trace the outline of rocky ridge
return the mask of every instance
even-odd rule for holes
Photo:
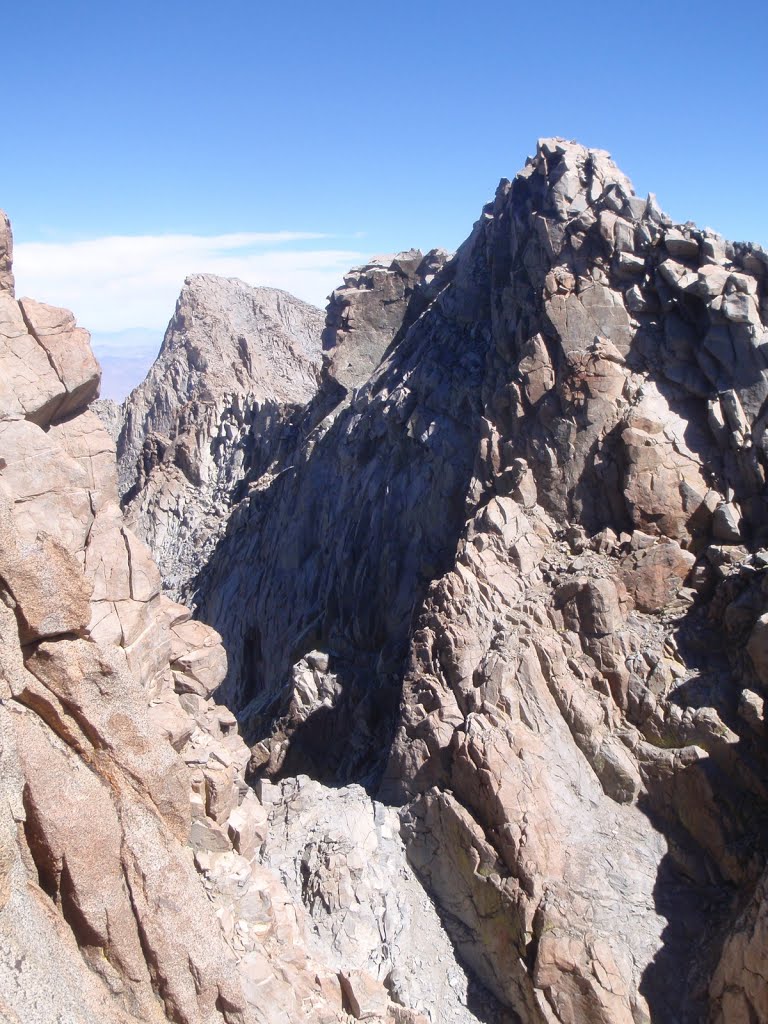
[[[8,423],[35,422],[34,457],[61,434],[94,477],[86,508],[66,473],[31,493],[25,473],[10,471],[16,532],[53,520],[77,566],[44,588],[55,609],[23,584],[56,563],[48,537],[23,574],[13,548],[0,572],[16,605],[6,650],[27,673],[5,704],[86,763],[118,808],[101,835],[139,863],[146,903],[123,865],[149,982],[97,917],[87,853],[46,801],[44,745],[34,741],[20,780],[15,753],[7,760],[11,811],[21,820],[11,894],[26,886],[54,916],[66,1000],[79,984],[106,1020],[153,1011],[174,1020],[359,1019],[556,1022],[750,1022],[768,1019],[764,693],[768,680],[768,553],[766,545],[766,254],[667,219],[653,197],[640,198],[605,152],[545,139],[515,181],[504,181],[456,256],[402,254],[353,271],[328,308],[320,388],[295,404],[280,429],[249,441],[264,455],[238,464],[235,445],[216,470],[239,478],[204,530],[217,538],[196,581],[197,615],[222,631],[228,669],[216,633],[161,596],[146,552],[113,508],[115,490],[96,481],[111,463],[109,438],[88,413],[56,415],[67,396],[39,387],[43,409],[12,406]],[[152,885],[160,847],[175,903],[194,917],[186,962],[166,932],[170,909]],[[176,460],[152,457],[152,428],[135,433],[150,458],[133,500],[167,488]],[[175,837],[184,803],[166,795],[177,770],[190,800],[189,854]],[[150,743],[166,790],[136,754],[148,699]],[[189,449],[191,479],[215,434],[214,420],[203,422]],[[168,387],[165,368],[147,389],[184,408],[184,388]],[[246,731],[250,752],[236,736],[234,717],[208,697],[218,687]],[[209,294],[199,311],[201,339],[220,308]],[[63,650],[63,684],[50,668],[50,646]],[[114,653],[134,679],[110,683]],[[10,274],[10,241],[0,240],[0,273]],[[32,996],[16,994],[13,1009],[25,1021]],[[33,382],[21,375],[13,393],[33,395]],[[198,868],[176,883],[178,858]],[[94,386],[73,374],[66,393]],[[83,644],[101,660],[87,673]],[[201,876],[209,899],[197,920]],[[93,581],[86,610],[78,580]],[[208,960],[195,942],[214,936]],[[65,465],[58,448],[45,466]]]
[[[547,139],[513,182],[504,180],[465,244],[434,278],[434,293],[412,321],[395,331],[378,367],[319,418],[306,419],[290,457],[246,478],[246,490],[199,580],[198,614],[221,630],[231,663],[222,692],[248,732],[253,774],[278,781],[306,774],[334,786],[358,783],[399,810],[408,857],[432,895],[466,966],[506,1011],[526,1021],[719,1021],[768,1019],[768,982],[764,966],[766,811],[764,735],[766,512],[766,254],[668,219],[652,197],[639,197],[605,152]],[[364,299],[373,323],[378,283]],[[339,324],[338,298],[328,320]]]
[[[128,519],[159,561],[167,594],[191,602],[198,574],[216,544],[243,480],[282,471],[300,435],[329,411],[340,407],[379,363],[385,351],[423,311],[434,296],[448,254],[438,249],[426,254],[411,249],[352,269],[330,298],[324,324],[321,312],[276,289],[252,288],[239,281],[198,274],[185,282],[159,356],[146,379],[119,407],[113,402],[99,402],[95,408],[117,443],[120,486]]]
[[[268,832],[266,810],[243,779],[249,753],[239,736],[233,714],[210,698],[227,670],[219,635],[162,594],[158,568],[143,542],[127,527],[119,507],[114,441],[88,406],[98,392],[99,374],[87,337],[68,312],[13,296],[10,229],[5,218],[0,223],[0,337],[3,389],[0,395],[0,850],[0,1018],[10,1024],[153,1021],[180,1024],[235,1024],[349,1020],[351,1016],[416,1024],[424,1018],[389,999],[385,985],[363,968],[342,973],[332,961],[312,959],[304,945],[310,920],[258,854]]]
[[[450,257],[447,251],[436,249],[424,255],[416,248],[391,256],[378,257],[346,274],[342,285],[331,294],[326,311],[326,323],[322,338],[324,353],[324,382],[327,388],[332,381],[344,392],[350,392],[364,383],[379,364],[385,353],[428,306],[440,289],[440,274]]]
[[[242,478],[251,470],[262,470],[270,463],[282,437],[289,431],[292,412],[308,403],[317,389],[321,358],[320,337],[324,320],[321,312],[278,289],[252,288],[238,280],[198,274],[186,280],[159,354],[148,375],[117,410],[112,403],[100,403],[97,411],[116,438],[120,493],[133,528],[151,548],[160,567],[166,592],[175,598],[184,594],[211,552]]]

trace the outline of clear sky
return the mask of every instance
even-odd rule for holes
[[[282,286],[319,305],[348,266],[373,254],[415,246],[456,248],[502,177],[515,175],[540,136],[561,135],[608,150],[642,193],[652,190],[675,220],[694,220],[733,238],[768,243],[766,172],[768,165],[768,4],[749,0],[730,6],[721,2],[543,3],[485,0],[440,3],[220,0],[216,4],[192,0],[36,0],[6,5],[3,14],[5,96],[0,198],[14,225],[18,292],[70,307],[94,335],[96,351],[135,362],[156,347],[186,273],[209,271],[243,277],[251,283]]]

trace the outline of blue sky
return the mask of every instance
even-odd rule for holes
[[[15,226],[19,290],[70,307],[98,341],[109,336],[112,356],[136,359],[138,327],[158,339],[186,273],[211,270],[287,288],[319,304],[349,264],[376,253],[415,246],[456,248],[501,178],[516,173],[540,136],[560,134],[610,151],[640,192],[655,191],[671,216],[711,226],[731,238],[768,242],[768,207],[765,201],[768,6],[747,0],[732,9],[713,2],[621,4],[475,2],[413,3],[203,2],[40,0],[4,10],[6,106],[0,200]]]

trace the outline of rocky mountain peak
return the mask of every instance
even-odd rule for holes
[[[618,214],[624,214],[637,221],[647,212],[648,201],[636,196],[630,180],[616,165],[607,151],[588,148],[576,142],[556,137],[538,140],[535,155],[527,160],[524,168],[517,176],[517,181],[527,181],[534,187],[538,186],[548,197],[540,206],[552,219],[566,221],[597,203],[607,203]],[[502,182],[500,187],[503,192],[510,182]]]
[[[98,410],[108,428],[116,434],[121,492],[132,522],[154,551],[170,593],[179,597],[200,569],[224,525],[233,494],[251,464],[269,465],[272,448],[287,429],[291,414],[311,400],[318,388],[321,360],[320,337],[323,321],[322,312],[279,289],[252,287],[239,280],[200,274],[186,278],[158,355],[144,382],[129,395],[119,412],[103,403]]]
[[[737,886],[753,920],[762,919],[762,854],[747,868],[728,856],[726,835],[754,850],[765,848],[764,826],[730,798],[746,783],[733,753],[764,763],[748,711],[764,702],[759,662],[763,584],[750,583],[766,533],[766,263],[760,247],[731,245],[711,232],[670,221],[652,196],[640,198],[606,153],[555,138],[541,142],[519,176],[503,182],[417,317],[395,329],[372,374],[297,438],[283,471],[253,476],[199,582],[199,613],[222,630],[231,661],[225,691],[252,742],[252,772],[280,783],[302,772],[335,786],[356,783],[398,805],[410,859],[449,921],[462,956],[498,1003],[528,1021],[727,1019],[730,981],[740,976],[745,928],[726,906],[728,886]],[[377,319],[400,272],[375,264],[348,282],[350,327],[344,327],[343,288],[329,310],[330,337],[339,344]],[[719,947],[689,944],[711,872],[724,879],[712,921],[734,939]],[[740,1005],[764,1005],[765,993],[738,983]]]
[[[36,774],[36,745],[21,746],[26,783],[9,771],[8,805],[26,825],[20,856],[72,930],[78,954],[102,971],[135,1020],[148,1006],[145,963],[169,1017],[190,1024],[267,1020],[278,1005],[285,1019],[504,1024],[694,1024],[768,1020],[768,815],[765,701],[768,694],[768,256],[761,250],[667,218],[653,196],[640,198],[607,153],[561,139],[543,139],[518,176],[502,181],[457,254],[405,252],[352,269],[322,315],[285,295],[201,275],[187,280],[157,363],[123,408],[121,437],[127,520],[117,510],[110,442],[76,386],[27,387],[27,355],[69,321],[24,300],[16,309],[29,336],[7,330],[5,358],[14,380],[0,426],[6,438],[0,477],[14,504],[0,570],[11,624],[0,676],[30,724],[103,769],[103,785],[118,786],[116,844],[110,891],[119,906],[124,878],[143,939],[138,953],[132,929],[111,938],[88,897],[94,874]],[[189,843],[219,922],[213,961],[200,953],[200,921],[211,923],[179,878],[174,842]],[[184,960],[167,929],[152,930],[153,910],[161,905],[150,868],[159,833],[190,955]],[[145,756],[142,685],[150,696],[150,719],[187,766]],[[109,747],[103,695],[132,702]],[[193,604],[195,617],[160,594],[160,577],[131,522],[159,559],[167,586]],[[147,831],[145,790],[172,835]],[[122,770],[139,782],[140,807],[123,801]],[[45,487],[29,484],[31,464],[45,467]],[[77,866],[76,914],[73,907],[67,863]],[[116,684],[109,657],[129,667]],[[56,420],[65,389],[73,407]],[[189,783],[190,825],[180,796]]]
[[[146,379],[126,400],[124,421],[119,444],[122,486],[127,487],[134,476],[137,458],[147,436],[151,433],[173,439],[179,430],[179,417],[191,404],[215,404],[225,396],[237,396],[258,403],[273,401],[285,404],[305,404],[317,389],[321,312],[278,289],[254,288],[239,280],[196,274],[185,281],[157,359]]]
[[[310,364],[316,356],[317,342],[313,319],[320,312],[286,292],[276,289],[250,286],[235,278],[225,278],[198,273],[186,279],[178,299],[175,314],[166,333],[160,352],[161,359],[173,352],[185,354],[190,370],[209,375],[211,390],[221,378],[234,373],[281,401],[307,401],[313,392],[312,383],[303,374],[290,378],[289,370],[303,359]],[[254,335],[255,324],[272,325],[273,330]]]

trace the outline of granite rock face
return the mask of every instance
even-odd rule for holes
[[[219,635],[162,594],[160,573],[146,546],[126,525],[118,503],[115,444],[88,405],[99,384],[87,335],[67,312],[13,297],[9,260],[3,268],[4,366],[0,413],[0,1018],[14,1024],[167,1022],[178,1024],[268,1024],[347,1021],[352,1003],[371,1021],[420,1021],[419,1014],[391,1003],[384,984],[364,969],[342,982],[337,964],[311,959],[305,945],[308,917],[258,855],[267,833],[267,812],[243,779],[249,756],[230,711],[210,699],[227,670]]]
[[[412,249],[395,255],[376,258],[369,263],[352,269],[344,278],[344,284],[332,293],[328,303],[325,329],[323,333],[324,373],[326,384],[332,381],[347,393],[363,384],[379,364],[387,348],[397,340],[428,306],[440,289],[440,273],[449,259],[449,254],[443,250],[433,250],[424,256],[421,251]]]
[[[277,871],[296,902],[305,906],[312,926],[307,935],[307,948],[321,958],[331,955],[339,967],[342,981],[366,975],[379,981],[396,1004],[420,1010],[428,1020],[456,1024],[473,1024],[478,1020],[503,1019],[503,1008],[470,978],[457,959],[452,935],[446,931],[436,909],[409,863],[400,834],[398,811],[371,799],[359,785],[333,789],[302,775],[273,785],[263,781],[258,790],[270,823],[262,850],[262,862]]]
[[[0,217],[0,292],[6,292],[13,295],[15,286],[12,269],[13,255],[13,245],[12,234],[9,219],[3,211]]]
[[[250,287],[238,280],[198,274],[186,280],[157,359],[144,382],[133,391],[116,414],[113,403],[100,403],[97,411],[117,439],[119,486],[127,515],[137,533],[149,545],[161,569],[166,592],[173,597],[183,596],[213,547],[241,480],[250,469],[263,470],[272,460],[282,437],[289,432],[292,413],[311,399],[317,389],[321,359],[320,338],[323,321],[321,312],[280,290]]]
[[[160,353],[144,382],[118,407],[113,402],[100,402],[95,409],[117,441],[120,488],[129,521],[153,552],[161,568],[166,593],[189,602],[195,591],[196,579],[219,538],[242,481],[281,471],[308,423],[320,420],[368,378],[386,351],[423,312],[437,293],[448,254],[436,249],[426,255],[412,249],[392,257],[381,257],[350,272],[330,299],[323,330],[321,313],[286,293],[207,275],[194,276],[185,283]]]
[[[335,787],[358,783],[400,811],[400,827],[411,865],[433,897],[466,970],[503,1011],[526,1022],[754,1020],[765,1016],[764,884],[767,815],[764,722],[768,518],[765,491],[768,378],[767,258],[763,250],[669,221],[652,197],[641,198],[605,152],[545,139],[514,181],[503,181],[466,242],[435,276],[416,315],[386,320],[387,343],[374,347],[398,269],[371,266],[334,295],[327,318],[339,351],[326,357],[324,386],[297,426],[294,447],[262,473],[255,470],[197,584],[198,615],[221,631],[230,662],[222,692],[252,745],[251,773],[277,782],[305,774]],[[338,366],[354,372],[345,385]]]

